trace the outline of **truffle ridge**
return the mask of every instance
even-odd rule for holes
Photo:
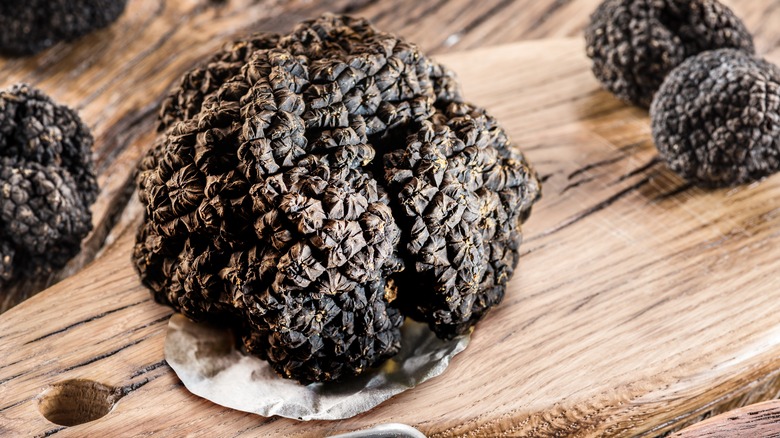
[[[336,380],[359,374],[393,356],[400,348],[400,327],[406,314],[426,322],[444,339],[466,332],[499,300],[517,262],[520,229],[541,189],[535,174],[492,117],[479,108],[463,102],[453,73],[421,54],[415,45],[373,28],[365,19],[327,15],[298,25],[289,35],[259,35],[234,43],[186,76],[161,107],[160,137],[139,166],[139,196],[147,211],[132,255],[142,280],[160,301],[195,319],[229,322],[238,332],[248,352],[268,360],[279,374],[305,383]]]
[[[92,154],[93,139],[89,130],[73,110],[57,104],[42,92],[25,84],[21,84],[0,92],[0,231],[0,286],[22,275],[41,275],[61,267],[80,250],[81,241],[92,228],[90,206],[96,199],[98,191]]]
[[[740,19],[727,7],[716,0],[605,0],[591,16],[591,21],[585,32],[587,52],[592,61],[592,71],[605,88],[621,99],[645,108],[649,107],[656,92],[669,72],[688,58],[704,51],[725,48],[739,49],[754,54],[754,46],[752,37]]]
[[[687,60],[670,74],[658,92],[651,108],[652,130],[656,146],[670,168],[684,178],[703,186],[714,187],[731,186],[755,181],[780,170],[780,67],[738,50],[725,49],[702,53]]]
[[[13,55],[33,55],[59,42],[72,40],[113,23],[125,10],[126,0],[0,0],[0,51]]]

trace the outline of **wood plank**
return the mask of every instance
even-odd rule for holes
[[[83,252],[62,270],[47,277],[29,279],[0,291],[0,313],[50,285],[76,272],[93,259],[106,243],[106,238],[127,200],[132,188],[130,177],[139,156],[151,141],[157,108],[167,89],[185,71],[226,42],[253,30],[285,32],[296,23],[326,11],[345,12],[372,18],[380,28],[401,34],[432,54],[551,36],[578,36],[599,0],[488,0],[477,2],[466,0],[324,0],[316,2],[297,0],[232,0],[226,3],[207,0],[130,0],[126,14],[114,26],[70,44],[59,45],[35,57],[20,59],[0,59],[0,88],[22,81],[39,86],[59,101],[77,107],[96,135],[96,152],[102,192],[93,209],[95,230],[85,241]],[[780,0],[726,0],[755,33],[759,48],[764,53],[780,48],[780,28],[774,25],[780,18]]]
[[[766,402],[754,404],[730,411],[689,427],[673,435],[674,438],[729,438],[737,436],[780,437],[780,401],[774,400]]]
[[[371,19],[381,27],[398,33],[418,43],[425,50],[432,53],[439,53],[476,48],[534,39],[561,37],[579,37],[591,14],[602,0],[485,0],[477,2],[466,0],[404,0],[388,1],[374,0],[350,7],[350,11]],[[720,0],[742,18],[755,37],[759,51],[765,53],[775,49],[780,45],[780,28],[776,25],[780,20],[780,0]]]
[[[163,361],[163,337],[169,310],[152,302],[133,271],[129,255],[141,209],[134,200],[119,222],[104,253],[85,270],[0,316],[0,435],[104,436],[118,431],[165,436],[323,436],[389,422],[407,423],[434,437],[475,435],[552,436],[616,436],[657,435],[743,402],[764,400],[777,394],[780,365],[780,302],[773,296],[780,288],[780,176],[733,190],[705,191],[688,187],[655,159],[646,112],[625,106],[600,89],[590,72],[578,38],[523,43],[439,57],[462,77],[467,97],[489,108],[500,119],[545,179],[544,196],[528,223],[519,272],[512,281],[505,301],[479,325],[467,350],[456,357],[446,373],[355,418],[346,421],[301,423],[277,418],[263,418],[225,409],[190,395]],[[36,400],[51,386],[70,379],[89,379],[117,389],[123,396],[109,414],[97,421],[67,428],[45,421]]]

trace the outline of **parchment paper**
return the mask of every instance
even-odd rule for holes
[[[441,374],[447,367],[452,357],[465,349],[469,341],[468,335],[449,341],[441,341],[423,324],[408,320],[402,326],[402,350],[381,367],[349,380],[335,383],[314,383],[304,386],[295,381],[279,377],[265,361],[243,354],[235,348],[235,342],[229,330],[191,321],[176,313],[169,322],[165,345],[165,356],[167,361],[190,392],[222,406],[266,416],[278,416],[301,420],[334,420],[348,418],[367,411],[393,396]]]

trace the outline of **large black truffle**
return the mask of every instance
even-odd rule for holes
[[[81,241],[92,228],[90,206],[95,200],[98,191],[91,149],[93,139],[88,129],[73,110],[55,103],[40,91],[26,85],[17,85],[8,90],[0,92],[0,252],[0,286],[19,276],[44,274],[62,266],[79,251]]]
[[[0,51],[13,55],[28,55],[37,53],[59,42],[72,40],[113,23],[124,11],[126,4],[125,0],[0,0]]]
[[[738,50],[724,49],[702,53],[687,60],[670,74],[658,92],[651,108],[652,128],[655,143],[661,155],[672,169],[684,178],[703,186],[714,187],[731,186],[757,180],[780,170],[780,69],[774,65]]]
[[[750,53],[755,52],[752,37],[740,19],[727,7],[716,0],[606,0],[595,11],[585,32],[588,56],[592,59],[592,71],[603,86],[622,100],[647,108],[651,103],[653,96],[669,72],[689,57],[704,51],[723,48],[735,48]]]
[[[193,318],[227,322],[236,328],[248,352],[267,359],[281,375],[304,382],[336,380],[360,374],[398,352],[404,311],[428,322],[444,338],[467,331],[490,306],[498,302],[517,258],[521,224],[538,194],[539,186],[532,171],[492,118],[477,108],[462,103],[453,73],[424,56],[414,45],[375,29],[363,19],[327,15],[301,24],[287,36],[260,35],[233,44],[202,67],[186,75],[161,110],[160,138],[139,167],[139,196],[147,210],[133,256],[142,280],[159,300]],[[479,232],[480,244],[466,257],[451,255],[449,264],[479,286],[451,292],[449,275],[432,278],[438,267],[422,268],[431,256],[427,250],[410,250],[407,240],[417,231],[403,203],[410,203],[402,174],[407,169],[420,178],[428,175],[423,163],[404,161],[405,150],[414,155],[422,137],[432,144],[427,149],[442,148],[443,167],[452,166],[449,176],[426,190],[452,196],[451,202],[479,201],[478,210],[465,227]],[[453,223],[438,200],[425,199],[432,205],[421,211],[426,220]],[[458,233],[441,227],[429,233],[436,245],[457,245]],[[453,293],[459,297],[456,308],[444,304]],[[416,235],[415,245],[431,246],[423,235]],[[386,175],[384,162],[395,163]]]

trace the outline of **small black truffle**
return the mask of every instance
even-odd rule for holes
[[[0,52],[12,55],[29,55],[37,53],[59,42],[72,40],[113,23],[125,10],[126,0],[0,0]]]
[[[88,129],[73,110],[55,103],[40,91],[26,85],[16,85],[9,90],[0,92],[0,252],[0,286],[22,275],[44,274],[62,266],[79,251],[81,241],[92,228],[90,206],[94,202],[98,192],[91,150],[93,139]]]
[[[453,73],[423,55],[417,47],[391,34],[378,31],[363,19],[329,14],[301,24],[286,36],[260,35],[235,43],[186,76],[161,108],[160,137],[139,166],[139,196],[147,211],[132,255],[142,280],[158,299],[194,319],[226,322],[236,329],[249,353],[266,359],[279,374],[305,383],[338,380],[362,373],[399,352],[403,312],[428,322],[443,338],[466,332],[501,296],[517,260],[521,224],[538,196],[538,180],[496,122],[481,110],[463,102]],[[427,178],[424,195],[408,193],[409,178]],[[421,217],[431,229],[425,236],[414,226]],[[459,276],[468,277],[468,288],[453,287]],[[416,216],[408,214],[410,203],[421,204]],[[454,247],[441,263],[429,261]],[[424,151],[437,154],[432,163],[428,156],[416,156]],[[475,232],[473,248],[465,241]]]
[[[725,48],[741,49],[748,53],[755,53],[752,37],[740,19],[727,7],[716,0],[606,0],[595,11],[585,32],[588,56],[592,59],[592,71],[605,88],[621,99],[645,108],[649,107],[655,93],[668,73],[686,59],[703,51]]]
[[[738,50],[724,49],[702,53],[687,60],[670,73],[658,92],[651,108],[652,130],[655,143],[660,153],[671,169],[686,179],[703,186],[712,187],[732,186],[757,180],[778,171],[780,167],[780,69],[774,65]]]

